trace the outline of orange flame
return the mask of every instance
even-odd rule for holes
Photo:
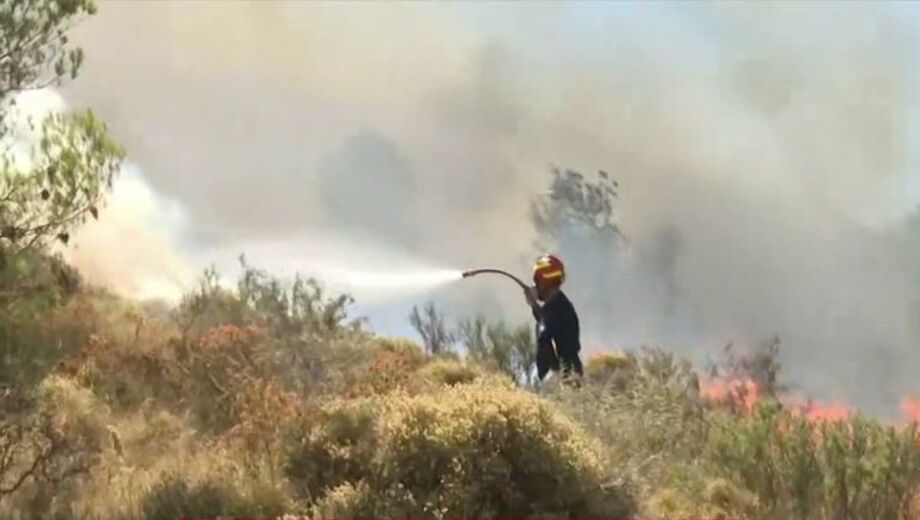
[[[731,407],[744,412],[750,413],[763,396],[763,392],[754,380],[738,378],[715,378],[701,381],[700,390],[701,397],[718,405]],[[839,402],[821,403],[812,400],[804,401],[791,397],[786,397],[781,399],[785,405],[803,415],[810,421],[815,423],[839,421],[848,419],[852,413],[851,406]],[[920,418],[920,397],[913,401],[915,416]]]
[[[807,419],[812,422],[830,422],[843,421],[848,419],[851,413],[850,407],[842,403],[837,403],[823,404],[810,401],[800,409]]]
[[[749,379],[731,379],[719,378],[701,381],[700,388],[701,397],[712,402],[723,405],[736,406],[748,412],[752,411],[760,397],[760,392],[755,382]]]
[[[906,423],[915,422],[920,423],[920,396],[906,396],[901,400],[900,405],[901,411]]]

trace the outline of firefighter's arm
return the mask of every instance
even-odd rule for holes
[[[525,298],[528,304],[531,308],[534,319],[539,322],[542,315],[541,308],[538,302],[534,293],[534,289],[530,287],[526,287],[524,291]]]

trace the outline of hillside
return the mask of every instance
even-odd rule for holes
[[[750,518],[917,518],[913,503],[920,484],[920,448],[914,428],[889,427],[861,417],[821,420],[770,397],[762,380],[719,393],[700,388],[700,376],[690,365],[657,348],[590,358],[582,389],[516,383],[490,356],[432,355],[410,341],[376,336],[348,317],[346,300],[325,296],[316,283],[304,281],[287,288],[263,272],[248,267],[236,290],[221,289],[210,275],[175,310],[147,309],[80,283],[78,275],[43,276],[61,269],[50,257],[40,256],[7,265],[32,266],[23,276],[5,278],[8,287],[32,287],[32,295],[5,301],[0,327],[4,357],[0,515],[6,518],[174,519],[182,515],[353,517],[505,517],[527,515],[614,517],[690,517],[728,515]],[[755,400],[737,390],[750,387],[762,392]]]
[[[97,13],[93,0],[0,1],[0,455],[0,519],[174,520],[182,517],[341,518],[746,518],[754,520],[920,519],[920,437],[915,423],[888,424],[845,406],[802,403],[787,392],[775,341],[747,353],[728,349],[716,367],[695,366],[666,345],[626,351],[607,346],[588,360],[579,387],[536,381],[531,323],[510,324],[487,312],[450,326],[433,302],[406,317],[423,341],[377,335],[353,310],[349,294],[327,294],[323,281],[299,277],[292,283],[245,263],[234,287],[209,269],[178,304],[134,300],[92,283],[60,254],[88,224],[117,222],[104,205],[129,154],[94,113],[60,103],[37,115],[20,108],[21,95],[52,90],[78,77],[85,55],[67,36],[76,23]],[[525,110],[507,78],[500,45],[468,62],[444,58],[444,47],[429,45],[430,27],[407,39],[384,37],[357,43],[321,22],[357,16],[332,9],[313,12],[308,31],[280,15],[302,3],[220,4],[226,19],[213,23],[215,3],[137,7],[123,2],[100,33],[99,49],[112,50],[104,36],[155,32],[149,60],[130,53],[108,56],[145,69],[141,108],[121,114],[122,136],[157,142],[144,156],[179,191],[195,173],[191,210],[204,220],[194,237],[232,236],[227,249],[251,239],[271,251],[305,221],[332,233],[353,227],[417,253],[438,250],[460,265],[482,250],[507,260],[529,255],[525,243],[574,259],[570,286],[593,339],[614,331],[627,337],[691,337],[700,344],[731,331],[747,341],[775,328],[795,337],[791,368],[821,374],[827,390],[875,398],[909,393],[916,340],[916,216],[878,232],[852,216],[870,217],[890,204],[870,177],[897,164],[878,138],[890,120],[886,66],[869,51],[856,61],[832,38],[833,58],[797,63],[799,51],[778,54],[790,77],[765,73],[742,59],[741,78],[720,76],[731,67],[719,61],[696,81],[663,49],[666,75],[649,74],[631,59],[609,67],[607,46],[581,66],[627,72],[623,78],[575,74],[558,84],[578,88],[535,92]],[[529,167],[546,161],[545,155],[607,157],[633,180],[629,234],[620,228],[620,181],[603,170],[592,176],[553,166],[549,186],[536,186]],[[127,241],[147,239],[136,214],[132,223],[86,255],[115,274],[157,265],[157,254],[176,253],[156,240],[123,256]],[[272,125],[261,119],[272,84],[255,74],[265,68],[291,88]],[[407,131],[400,139],[361,126],[365,114],[421,117],[378,125]],[[406,96],[408,79],[450,63],[459,70]],[[200,24],[241,28],[236,41],[203,38]],[[189,105],[147,101],[161,80],[167,95],[193,92]],[[771,57],[737,37],[720,42],[738,56]],[[103,73],[88,89],[106,101],[111,84]],[[241,89],[231,103],[211,91],[230,82]],[[183,89],[167,74],[176,72],[209,88]],[[387,11],[395,35],[405,33],[403,11]],[[816,81],[802,81],[796,72],[829,66]],[[375,271],[371,277],[381,292],[398,285]],[[836,90],[864,62],[879,65]],[[365,14],[351,31],[384,25]],[[568,61],[538,53],[540,68]],[[868,191],[879,197],[865,207],[851,203]],[[903,409],[917,417],[920,400],[907,397]],[[376,73],[350,76],[339,61]],[[235,119],[206,126],[208,111]],[[305,41],[337,52],[300,52]],[[117,81],[127,68],[101,62]],[[312,160],[320,181],[303,185]],[[154,123],[149,133],[124,122]],[[559,12],[542,14],[555,29]],[[305,133],[295,118],[317,124]]]

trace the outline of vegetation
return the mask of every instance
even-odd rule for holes
[[[350,298],[326,295],[317,281],[300,279],[288,286],[242,260],[243,272],[235,289],[224,288],[211,270],[170,314],[153,313],[87,285],[47,247],[97,211],[120,163],[121,151],[91,114],[49,117],[28,162],[6,154],[0,173],[0,518],[175,519],[182,515],[353,517],[644,516],[742,516],[758,519],[920,518],[920,443],[915,426],[893,427],[860,416],[818,421],[785,399],[775,340],[753,354],[729,354],[704,380],[691,364],[660,348],[602,354],[587,361],[585,383],[578,389],[545,385],[534,392],[532,334],[527,325],[518,328],[476,316],[451,328],[433,305],[412,314],[425,344],[378,336],[349,315]],[[9,137],[15,93],[75,75],[83,54],[67,47],[65,29],[80,16],[94,12],[89,1],[41,0],[33,2],[0,2],[0,137]],[[612,217],[616,183],[603,173],[594,184],[575,172],[555,173],[550,196],[535,203],[533,215],[545,237],[561,227],[582,226],[609,238],[618,232]]]
[[[817,422],[795,406],[761,392],[753,409],[740,404],[748,395],[726,393],[719,399],[707,398],[706,385],[714,384],[688,363],[658,347],[589,358],[582,388],[548,387],[535,394],[529,382],[513,377],[487,349],[431,354],[412,342],[378,337],[347,316],[341,299],[325,297],[312,281],[286,286],[248,266],[234,291],[218,287],[211,272],[170,316],[154,317],[100,292],[82,288],[27,319],[54,324],[46,333],[73,345],[31,381],[19,380],[5,387],[0,435],[0,512],[4,517],[105,518],[176,518],[179,514],[261,516],[296,514],[313,517],[592,516],[799,518],[917,518],[916,499],[920,484],[920,445],[914,426],[898,428],[860,417]],[[776,367],[759,353],[732,356],[716,372],[748,377],[736,367]],[[482,321],[482,330],[502,328]]]

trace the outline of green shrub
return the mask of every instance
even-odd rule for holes
[[[313,429],[308,425],[293,424],[287,435],[291,437],[290,447],[284,469],[285,475],[290,479],[299,497],[308,501],[312,501],[324,495],[328,490],[350,481],[358,481],[368,474],[378,447],[376,428],[378,408],[376,400],[366,400],[334,402],[323,409],[309,424],[318,424]]]
[[[824,474],[823,491],[826,512],[833,516],[844,515],[853,518],[894,518],[906,512],[911,498],[920,490],[920,449],[916,430],[913,426],[899,430],[856,416],[845,422],[823,422],[820,428],[819,463]]]
[[[628,494],[612,482],[597,445],[572,422],[559,415],[549,403],[513,387],[510,382],[488,379],[476,383],[445,388],[432,394],[413,396],[395,394],[359,403],[335,403],[309,435],[301,437],[292,448],[286,473],[315,503],[317,515],[411,515],[424,517],[465,516],[482,517],[529,514],[615,515],[629,513],[633,506]]]
[[[17,251],[5,250],[0,245],[0,360],[0,385],[26,391],[42,380],[63,357],[80,346],[91,331],[95,318],[79,293],[81,282],[79,275],[58,257],[30,249]]]
[[[715,417],[711,431],[710,458],[727,477],[736,479],[759,498],[762,515],[769,517],[814,518],[897,518],[906,514],[911,499],[920,488],[920,445],[914,428],[899,430],[857,416],[846,420],[816,423],[771,401],[763,401],[749,417],[723,413]]]

